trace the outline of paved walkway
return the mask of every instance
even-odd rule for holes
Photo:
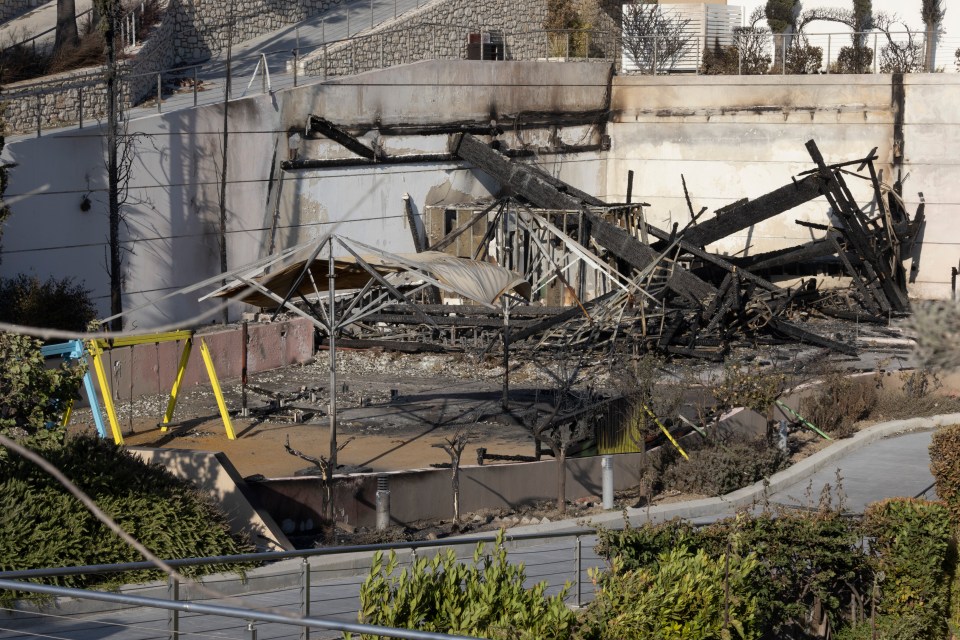
[[[928,449],[933,428],[939,425],[960,423],[960,414],[927,419],[915,419],[877,425],[837,443],[770,479],[770,501],[804,507],[808,493],[815,505],[824,484],[835,485],[838,468],[848,509],[859,511],[868,503],[885,498],[923,494],[931,498]],[[67,603],[41,613],[15,618],[0,614],[0,638],[55,638],[89,640],[115,637],[142,639],[168,637],[168,613],[141,609],[128,609],[95,613],[85,606],[75,610]],[[328,556],[311,560],[311,615],[355,622],[358,587],[370,562],[364,553],[350,556]],[[274,607],[291,612],[298,612],[301,595],[298,587],[301,561],[285,561],[249,572],[243,603],[228,599],[220,603],[232,606]],[[567,581],[576,584],[576,540],[572,537],[549,540],[540,545],[531,540],[511,548],[509,557],[516,562],[525,562],[530,582],[546,580],[554,593]],[[722,518],[761,500],[763,488],[759,484],[722,497],[654,507],[649,510],[635,509],[628,512],[633,525],[648,520],[661,521],[680,516],[702,522]],[[246,623],[238,620],[186,614],[179,620],[183,638],[248,638]],[[592,586],[587,575],[588,568],[603,565],[594,552],[595,536],[582,537],[579,594],[576,585],[568,595],[568,602],[588,602],[592,599]],[[258,639],[299,638],[299,630],[289,625],[266,624],[257,626]],[[510,533],[555,533],[579,528],[577,522],[567,521],[514,529]],[[239,587],[237,577],[221,576],[203,582],[221,591]],[[594,523],[612,527],[623,522],[621,513],[608,513],[592,518]],[[134,587],[134,593],[165,598],[163,587]],[[467,540],[457,553],[466,558],[472,554],[473,544]],[[339,637],[336,633],[314,633],[313,638]],[[410,551],[400,551],[403,562],[410,562]]]

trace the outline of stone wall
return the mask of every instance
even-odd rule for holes
[[[39,0],[3,0],[0,3],[0,23],[10,20],[27,12],[38,6]]]
[[[349,41],[335,44],[304,57],[300,64],[305,75],[330,76],[345,75],[430,59],[466,59],[468,55],[468,34],[489,33],[493,42],[501,43],[505,60],[530,60],[554,58],[564,55],[566,34],[548,34],[541,29],[547,14],[547,0],[520,2],[508,0],[492,0],[478,4],[473,0],[435,0],[416,11],[407,13],[396,21],[383,25]],[[589,34],[591,56],[609,59],[616,58],[614,41],[610,33],[597,31]],[[604,18],[601,22],[606,26],[610,19]]]
[[[176,57],[176,64],[186,64],[206,59],[226,48],[228,36],[228,25],[232,17],[234,21],[232,42],[241,42],[307,19],[324,12],[339,4],[340,0],[300,0],[293,2],[286,0],[240,0],[233,2],[226,0],[171,0],[171,8],[176,20],[175,34],[173,45]]]
[[[101,120],[107,112],[107,98],[104,66],[66,72],[4,86],[4,116],[7,133],[23,133]],[[132,57],[118,62],[121,81],[121,106],[125,108],[135,105],[156,92],[156,73],[173,66],[175,57],[173,44],[176,26],[175,14],[166,11],[161,22],[154,28],[149,37],[136,51]]]

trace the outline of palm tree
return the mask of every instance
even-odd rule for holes
[[[921,14],[926,30],[926,43],[925,60],[926,72],[934,72],[936,42],[940,24],[946,11],[942,9],[942,0],[922,0]]]

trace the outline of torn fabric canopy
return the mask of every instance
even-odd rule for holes
[[[417,281],[418,272],[433,278],[448,292],[490,306],[504,293],[512,291],[529,300],[531,292],[530,284],[518,273],[494,264],[461,258],[440,252],[429,251],[415,254],[370,254],[361,256],[361,260],[398,287]],[[335,261],[335,285],[338,292],[361,288],[374,277],[353,257],[337,257]],[[273,273],[260,276],[254,279],[256,283],[281,297],[286,297],[307,265],[307,261],[301,260]],[[328,289],[328,260],[321,258],[313,261],[309,266],[310,277],[302,278],[299,286],[293,295],[309,296]],[[260,307],[270,308],[278,305],[276,301],[261,291],[250,290],[249,286],[241,282],[217,293],[217,297],[229,297]]]

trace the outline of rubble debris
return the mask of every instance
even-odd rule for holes
[[[444,252],[462,259],[492,263],[523,276],[533,293],[530,301],[508,296],[500,308],[459,303],[447,292],[444,305],[437,289],[391,279],[390,289],[398,303],[371,307],[355,321],[342,323],[340,345],[353,347],[372,346],[405,351],[485,351],[507,343],[510,350],[545,348],[610,350],[626,345],[635,352],[649,351],[721,361],[734,345],[801,343],[849,355],[858,353],[849,336],[818,332],[808,318],[822,316],[880,324],[910,310],[904,261],[910,258],[924,222],[923,199],[912,219],[901,200],[901,184],[886,185],[875,167],[876,148],[862,158],[828,166],[814,140],[805,145],[815,167],[759,198],[734,201],[705,218],[705,207],[696,213],[684,180],[684,194],[691,217],[685,228],[661,229],[647,222],[644,203],[607,203],[577,189],[467,132],[451,136],[450,153],[495,178],[508,195],[497,200],[444,207],[425,212],[426,239],[415,237],[418,252]],[[796,246],[749,256],[722,256],[708,249],[715,242],[821,197],[830,205],[829,224],[795,221],[820,237]],[[345,138],[337,128],[314,116],[310,126],[367,158],[372,151],[358,140]],[[866,208],[857,204],[846,179],[865,180],[872,188],[873,198]],[[829,289],[821,278],[824,273],[848,277],[850,286]],[[786,267],[804,269],[786,288],[775,283]],[[369,284],[353,296],[358,300],[369,293]],[[347,309],[359,303],[343,296]]]

